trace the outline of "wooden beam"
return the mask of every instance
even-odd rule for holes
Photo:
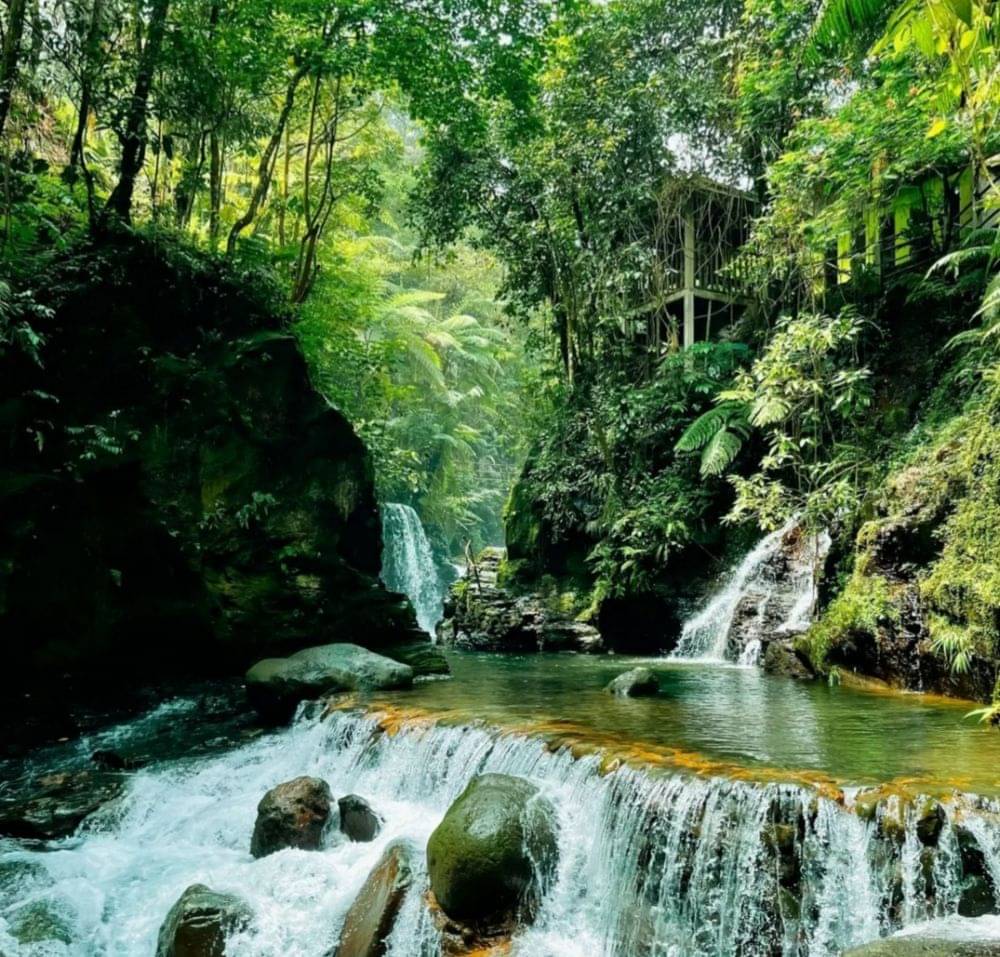
[[[685,349],[695,342],[695,295],[694,291],[695,281],[695,227],[693,210],[689,209],[685,212],[684,225],[684,343]]]

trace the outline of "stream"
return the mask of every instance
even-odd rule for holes
[[[600,690],[606,678],[631,662],[583,656],[509,658],[452,655],[455,679],[420,683],[413,692],[359,702],[321,718],[307,705],[294,725],[223,753],[158,761],[130,775],[127,793],[71,837],[40,848],[11,841],[0,843],[0,953],[7,955],[151,955],[162,918],[185,887],[195,882],[239,894],[254,908],[254,924],[230,944],[233,955],[323,955],[336,943],[344,913],[388,842],[402,836],[422,847],[449,805],[474,775],[490,770],[516,774],[536,782],[559,812],[560,869],[534,926],[515,939],[517,957],[747,954],[827,955],[888,932],[957,913],[962,892],[964,845],[975,840],[989,874],[1000,876],[1000,829],[996,824],[1000,738],[963,722],[957,703],[786,682],[748,669],[664,663],[659,672],[664,693],[654,701],[609,700]],[[335,841],[322,853],[286,850],[256,861],[248,854],[256,804],[268,787],[303,773],[325,778],[336,794],[362,793],[386,819],[385,829],[370,845]],[[865,820],[850,808],[858,785],[892,780],[949,794],[933,848],[920,842],[915,804],[899,804],[900,833],[891,840],[878,820]],[[409,893],[387,953],[399,957],[437,954],[437,936],[416,889]],[[179,699],[116,731],[112,742],[126,754],[132,732],[145,741],[199,704]],[[65,941],[17,944],[6,931],[32,907],[63,928]],[[83,747],[61,751],[64,766],[83,759]],[[788,835],[788,844],[776,858],[774,828]]]
[[[966,702],[857,686],[793,682],[747,664],[760,621],[794,622],[809,610],[811,580],[794,561],[775,565],[776,539],[767,539],[742,562],[693,618],[679,655],[657,660],[569,654],[495,655],[447,651],[453,677],[419,681],[411,691],[340,697],[330,707],[306,703],[287,729],[264,731],[236,721],[228,738],[209,695],[171,698],[149,713],[77,742],[65,742],[2,768],[7,779],[83,769],[98,748],[143,757],[143,766],[127,773],[125,791],[67,838],[46,842],[0,840],[0,954],[4,957],[151,957],[161,923],[183,890],[195,882],[239,896],[252,908],[252,922],[230,939],[227,952],[236,957],[327,957],[336,946],[347,910],[390,841],[412,841],[417,871],[384,949],[388,957],[438,957],[443,943],[423,901],[427,885],[423,848],[450,805],[476,774],[499,772],[527,778],[552,802],[558,821],[559,866],[532,925],[514,934],[513,957],[831,957],[875,938],[933,927],[940,936],[1000,939],[1000,734],[966,719]],[[371,843],[352,843],[336,833],[319,852],[287,849],[254,860],[249,845],[259,799],[273,786],[303,774],[323,778],[336,796],[362,794],[385,822]],[[411,515],[400,505],[387,510],[387,553],[398,553],[396,587],[419,591],[421,570],[427,570]],[[612,698],[603,689],[612,678],[639,663],[655,672],[661,690],[653,698]]]

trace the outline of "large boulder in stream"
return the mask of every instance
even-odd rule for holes
[[[382,957],[386,952],[385,941],[392,929],[407,891],[412,885],[416,850],[408,841],[395,841],[387,847],[381,858],[369,875],[346,915],[338,944],[328,957]]]
[[[188,887],[170,910],[159,932],[156,957],[223,957],[226,953],[226,941],[230,934],[246,926],[253,916],[247,904],[234,895],[219,893],[200,883]]]
[[[606,692],[618,697],[631,697],[654,696],[659,693],[659,682],[655,675],[649,668],[639,667],[623,673],[611,681],[605,688]]]
[[[550,880],[558,859],[556,811],[532,783],[520,778],[496,773],[475,777],[450,808],[427,842],[427,862],[431,888],[441,909],[452,919],[474,926],[495,925],[515,919],[532,920],[545,885]]]
[[[271,720],[288,720],[299,702],[318,698],[335,692],[407,689],[412,686],[414,674],[411,667],[353,644],[338,643],[308,648],[286,658],[263,659],[247,672],[245,679],[248,696],[261,715]]]
[[[305,850],[319,850],[330,824],[333,800],[329,785],[321,779],[303,776],[278,785],[267,792],[258,804],[258,812],[251,841],[251,853],[256,859],[286,848],[297,848]]]

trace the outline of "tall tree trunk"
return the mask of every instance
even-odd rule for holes
[[[147,135],[148,102],[165,32],[170,0],[154,0],[150,18],[147,40],[140,53],[134,90],[130,101],[122,143],[122,152],[119,179],[105,206],[102,225],[106,226],[113,217],[123,223],[129,223],[131,219],[131,210],[136,181],[144,159]]]
[[[0,137],[3,136],[6,121],[8,116],[16,82],[27,8],[27,0],[9,0],[8,25],[0,58]]]
[[[209,236],[210,246],[214,251],[217,247],[219,236],[223,185],[222,181],[223,173],[223,152],[219,134],[216,128],[210,132],[210,191]]]
[[[276,154],[292,110],[298,88],[308,71],[307,65],[303,64],[297,68],[288,83],[283,104],[276,127],[259,161],[257,179],[248,208],[236,221],[231,228],[227,241],[226,256],[232,256],[240,235],[254,221],[267,194],[273,174]]]
[[[291,142],[291,136],[290,129],[286,127],[284,144],[281,201],[281,205],[278,212],[278,237],[279,247],[284,247],[286,243],[286,217],[289,194],[290,176]]]
[[[186,229],[190,221],[204,166],[206,133],[202,130],[192,140],[185,158],[180,178],[174,190],[176,217],[176,226],[181,229]]]

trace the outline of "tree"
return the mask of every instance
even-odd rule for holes
[[[107,226],[113,219],[126,224],[131,222],[132,203],[136,182],[144,160],[147,142],[149,100],[155,72],[157,68],[167,23],[170,0],[152,0],[147,26],[147,35],[138,57],[134,88],[128,105],[121,143],[122,148],[118,181],[107,201],[102,219],[102,226]]]
[[[27,0],[9,0],[7,20],[0,57],[0,138],[3,135],[17,81],[25,23],[27,18]]]

